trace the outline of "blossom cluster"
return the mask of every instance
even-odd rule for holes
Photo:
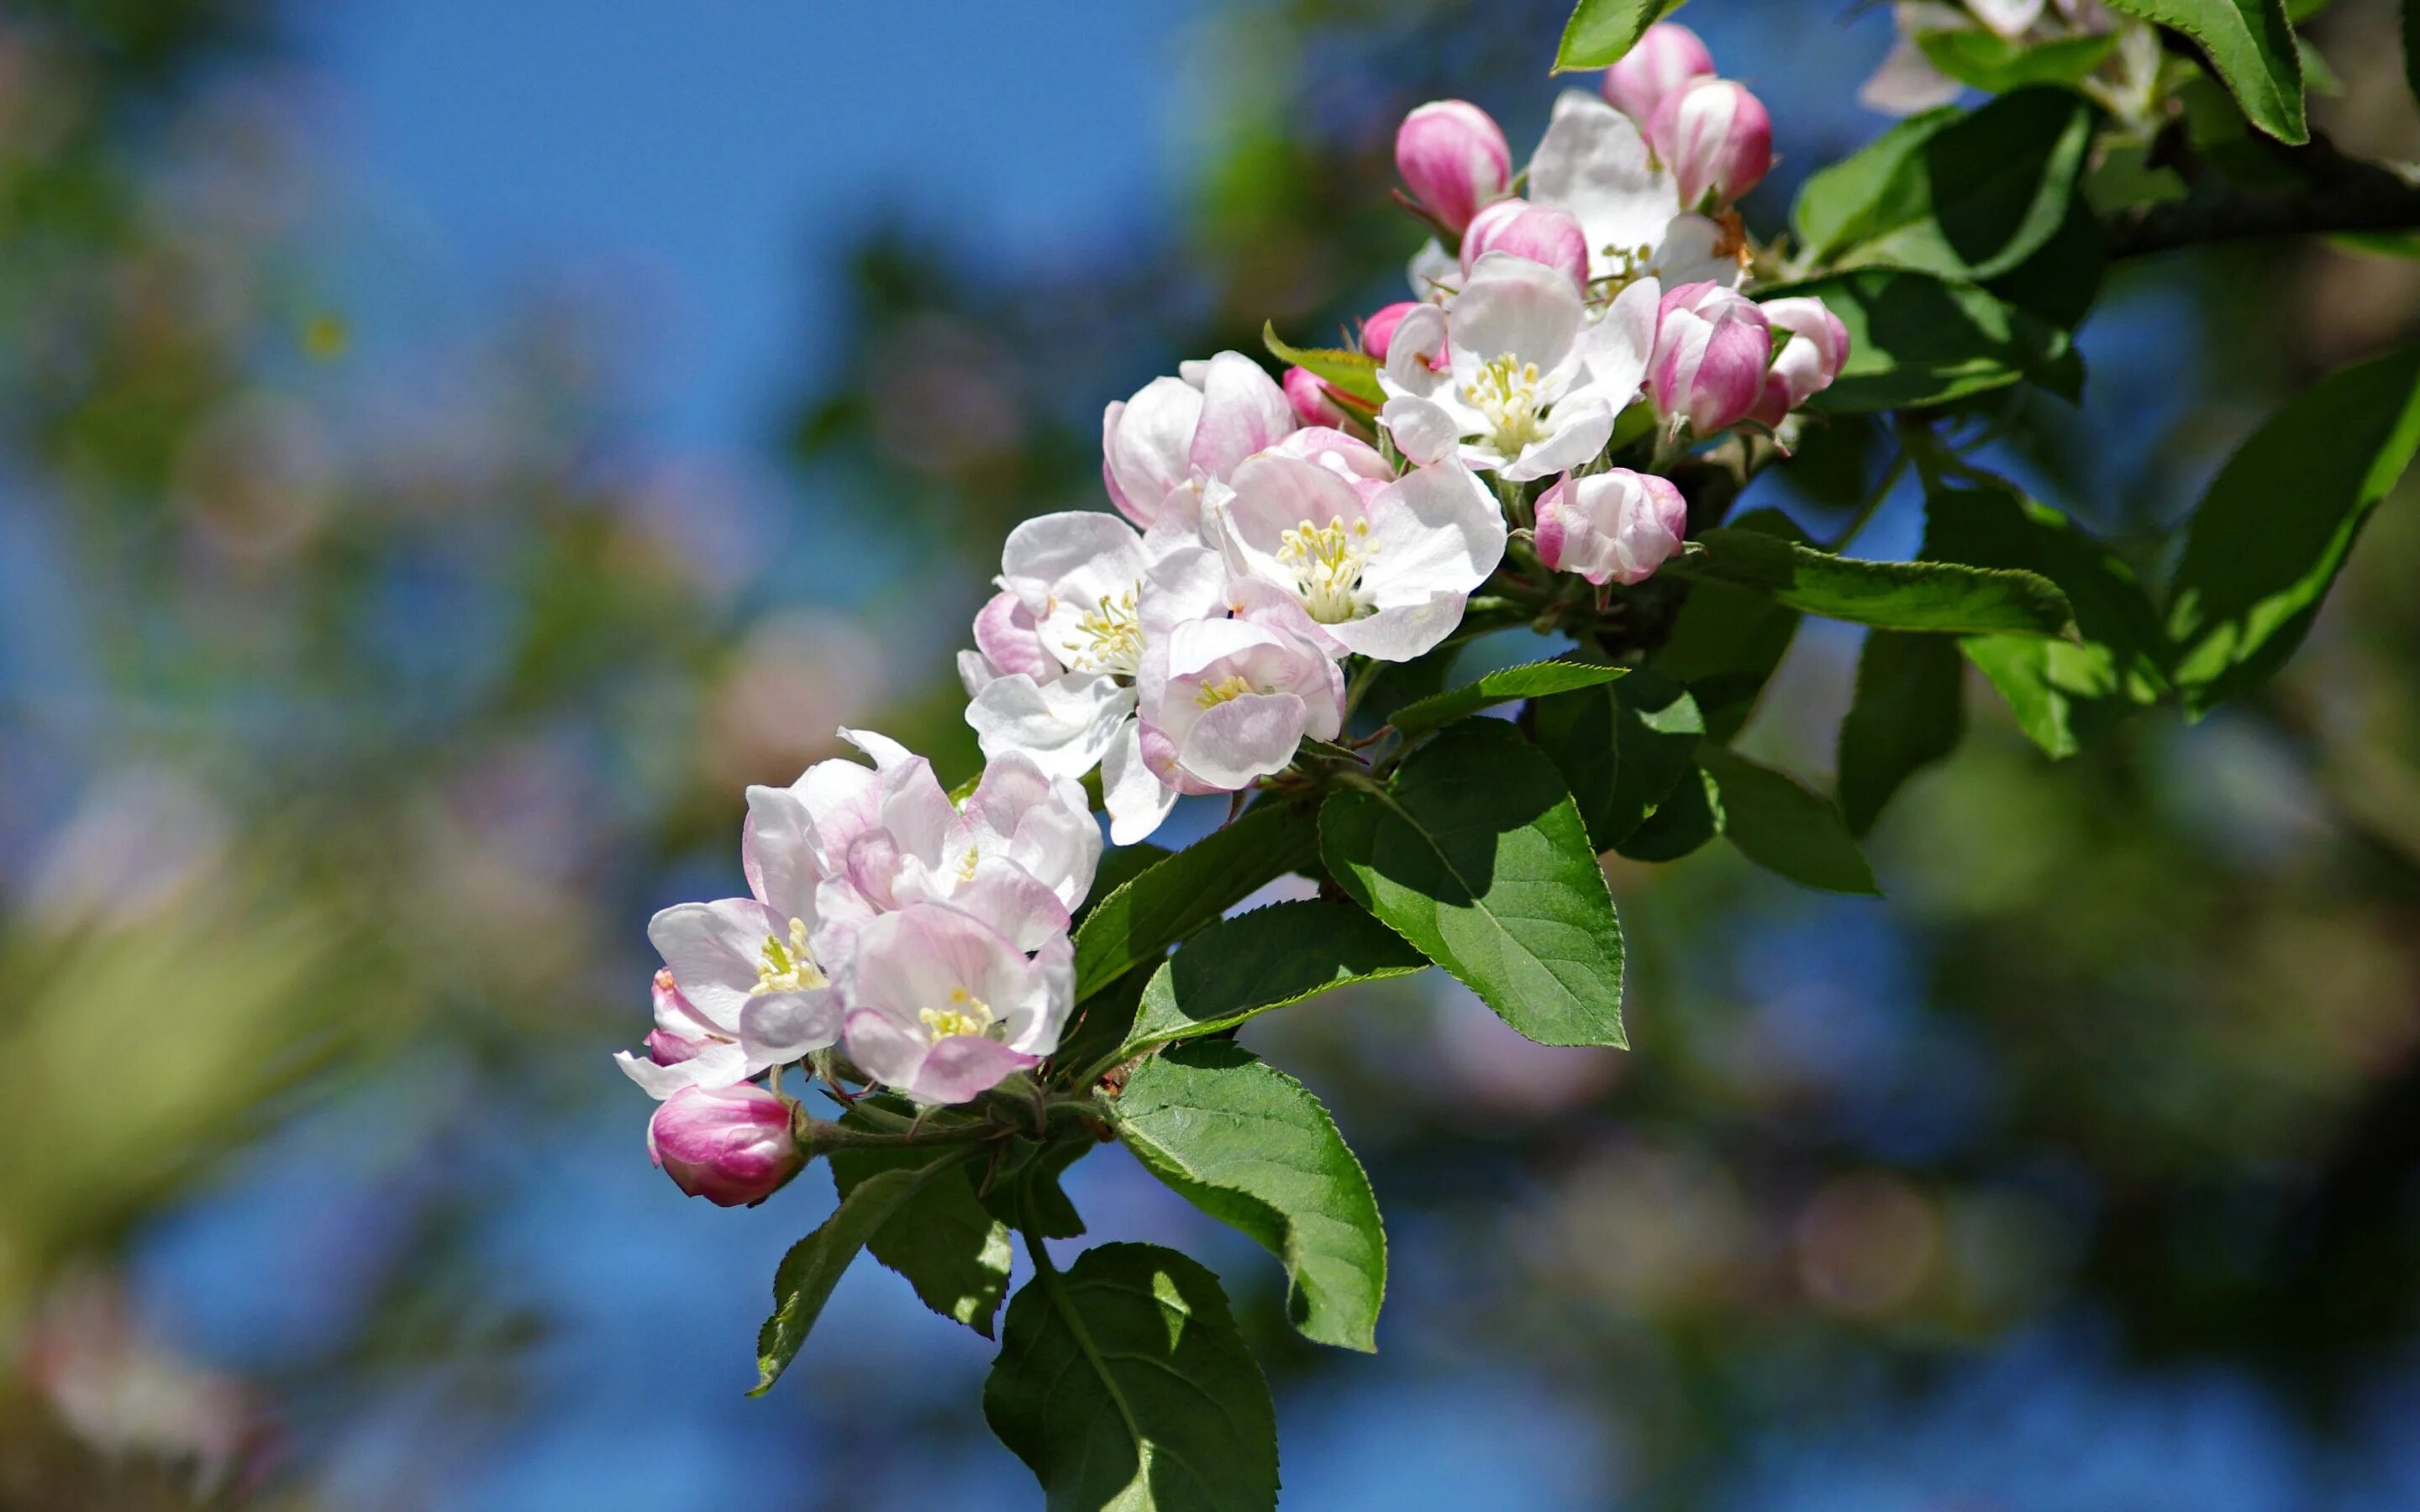
[[[1395,158],[1411,202],[1437,234],[1410,260],[1412,298],[1373,313],[1358,329],[1358,384],[1296,367],[1279,379],[1237,351],[1188,363],[1105,410],[1102,441],[1106,510],[1047,514],[1016,528],[958,666],[986,770],[964,805],[954,805],[924,760],[876,735],[844,732],[874,763],[823,762],[787,789],[752,788],[741,851],[751,897],[667,908],[649,928],[663,959],[647,1056],[622,1057],[631,1076],[661,1100],[650,1148],[683,1188],[721,1202],[759,1200],[799,1167],[781,1068],[845,1053],[848,1071],[929,1106],[969,1102],[1055,1051],[1075,995],[1068,921],[1089,889],[1103,843],[1081,781],[1096,772],[1111,841],[1128,845],[1153,835],[1181,795],[1241,793],[1289,769],[1307,741],[1339,741],[1350,717],[1348,671],[1427,655],[1461,628],[1468,602],[1513,556],[1522,574],[1569,574],[1596,588],[1640,583],[1682,549],[1689,517],[1681,488],[1652,469],[1739,429],[1787,436],[1792,414],[1841,371],[1848,333],[1817,299],[1749,299],[1755,255],[1733,206],[1772,165],[1768,113],[1684,27],[1662,23],[1603,78],[1599,92],[1566,91],[1521,172],[1497,122],[1465,100],[1422,104],[1402,122]]]

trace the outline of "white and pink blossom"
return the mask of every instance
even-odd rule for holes
[[[967,1103],[1015,1072],[1032,1068],[1054,1050],[1075,997],[1072,948],[1063,933],[1032,958],[984,919],[944,903],[927,903],[881,916],[861,930],[844,980],[846,1053],[870,1076],[927,1106]]]
[[[1381,383],[1390,397],[1379,415],[1404,456],[1422,466],[1457,456],[1470,468],[1498,471],[1507,480],[1523,481],[1564,471],[1589,461],[1605,448],[1619,412],[1637,396],[1653,347],[1657,285],[1650,278],[1626,286],[1602,316],[1592,316],[1568,277],[1527,259],[1497,254],[1481,258],[1467,285],[1445,307],[1424,307],[1406,315],[1395,332]]]
[[[1116,509],[1138,527],[1150,530],[1171,510],[1172,499],[1179,529],[1189,523],[1189,504],[1205,480],[1223,479],[1237,462],[1280,439],[1296,425],[1285,391],[1257,363],[1240,353],[1226,350],[1206,361],[1183,363],[1178,377],[1156,378],[1127,400],[1109,404],[1103,421],[1104,485]]]
[[[1242,617],[1191,621],[1171,631],[1162,658],[1146,682],[1138,752],[1145,768],[1174,793],[1235,793],[1287,767],[1304,739],[1333,740],[1342,729],[1346,691],[1336,662],[1306,635],[1290,603],[1255,585],[1244,583],[1238,595],[1248,612]]]
[[[1662,100],[1698,78],[1713,76],[1717,70],[1711,54],[1698,35],[1684,25],[1661,21],[1649,27],[1628,53],[1606,70],[1601,82],[1601,91],[1607,102],[1642,126],[1652,118]]]
[[[749,1082],[721,1088],[688,1087],[676,1091],[656,1111],[647,1127],[649,1156],[688,1196],[703,1196],[720,1206],[756,1206],[793,1178],[805,1164],[806,1153],[794,1135],[790,1105],[772,1093]]]
[[[1665,98],[1647,125],[1648,142],[1674,177],[1682,206],[1690,210],[1728,208],[1764,177],[1773,162],[1771,120],[1764,105],[1744,85],[1730,80],[1701,79]]]
[[[1583,293],[1590,280],[1589,246],[1576,218],[1569,211],[1555,206],[1534,205],[1520,199],[1505,199],[1487,206],[1473,220],[1464,235],[1459,261],[1466,282],[1480,257],[1493,252],[1527,259],[1563,271]]]
[[[1652,358],[1647,374],[1647,391],[1658,415],[1676,431],[1685,424],[1699,439],[1709,438],[1746,417],[1761,398],[1771,353],[1771,337],[1765,314],[1754,301],[1713,283],[1679,286],[1662,296]]]
[[[1677,486],[1664,477],[1617,468],[1583,477],[1566,477],[1541,495],[1536,504],[1536,545],[1541,562],[1551,570],[1574,572],[1592,584],[1635,584],[1646,579],[1681,549],[1687,524],[1687,506]]]
[[[1397,133],[1395,152],[1398,170],[1414,199],[1449,231],[1461,232],[1481,207],[1504,193],[1512,174],[1511,149],[1500,127],[1483,110],[1465,100],[1439,100],[1421,105],[1407,114]]]
[[[1788,336],[1773,356],[1759,402],[1748,417],[1770,428],[1778,426],[1791,412],[1834,383],[1849,355],[1850,336],[1841,320],[1817,297],[1791,297],[1763,302],[1761,307],[1770,326]]]
[[[1339,426],[1348,422],[1349,411],[1327,383],[1307,368],[1291,365],[1282,376],[1281,387],[1297,420],[1305,426]]]
[[[1409,660],[1435,647],[1460,623],[1466,599],[1500,562],[1507,535],[1500,507],[1486,486],[1457,460],[1448,459],[1368,488],[1317,463],[1265,453],[1237,468],[1232,483],[1212,491],[1206,512],[1233,579],[1248,579],[1280,589],[1300,607],[1309,623],[1307,637],[1331,656],[1357,654],[1381,660]]]
[[[1531,204],[1559,208],[1575,216],[1586,240],[1591,279],[1624,278],[1647,270],[1684,208],[1673,176],[1651,150],[1639,124],[1594,95],[1569,89],[1557,99],[1549,125],[1529,162],[1523,193]]]

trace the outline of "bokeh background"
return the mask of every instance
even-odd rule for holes
[[[752,1212],[686,1201],[644,1160],[645,1101],[606,1058],[644,1033],[650,911],[734,889],[740,789],[832,753],[837,724],[869,723],[973,769],[949,663],[1010,524],[1034,512],[1097,505],[1098,411],[1183,358],[1255,343],[1264,316],[1304,339],[1394,297],[1418,231],[1384,200],[1400,112],[1440,94],[1481,100],[1525,147],[1545,120],[1559,0],[840,5],[622,0],[10,0],[0,14],[0,1504],[9,1508],[1027,1508],[1037,1492],[979,1412],[989,1349],[866,1261],[771,1397],[743,1397],[775,1259],[832,1201],[820,1171]],[[1629,1055],[1528,1046],[1450,983],[1426,979],[1264,1019],[1248,1037],[1326,1098],[1370,1168],[1393,1237],[1394,1281],[1375,1358],[1313,1350],[1284,1329],[1279,1270],[1106,1149],[1070,1178],[1094,1234],[1190,1247],[1224,1276],[1274,1383],[1288,1508],[2304,1509],[2420,1504],[2420,510],[2384,508],[2307,648],[2273,690],[2190,728],[2164,714],[2052,766],[1978,687],[1968,745],[1904,794],[1873,841],[1887,903],[1802,894],[1723,852],[1612,874],[1633,943]],[[2134,553],[2188,508],[2234,440],[2312,377],[2413,334],[2420,262],[2318,245],[2205,252],[2118,270],[2085,336],[2085,403],[2028,402],[1991,458]],[[1784,164],[1746,208],[1770,234],[1802,176],[1883,129],[1853,96],[1890,37],[1880,7],[1705,0],[1685,17],[1773,106]],[[2342,85],[2318,117],[2354,150],[2420,157],[2387,0],[2338,0],[2308,30]],[[1856,632],[1809,623],[1745,744],[1820,778],[1853,675]],[[1871,460],[1843,447],[1757,496],[1822,527]],[[1898,499],[1860,549],[1907,555],[1919,521]]]

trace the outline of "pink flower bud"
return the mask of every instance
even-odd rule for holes
[[[1711,196],[1717,207],[1730,205],[1761,179],[1772,166],[1771,122],[1765,107],[1741,85],[1729,80],[1700,79],[1662,100],[1645,131],[1650,147],[1675,176],[1683,209],[1699,209]]]
[[[1771,335],[1765,314],[1754,301],[1709,281],[1679,286],[1662,296],[1655,343],[1646,379],[1649,395],[1658,414],[1669,422],[1683,420],[1699,438],[1708,438],[1746,417],[1761,400],[1771,355]]]
[[[1771,428],[1812,396],[1829,387],[1838,377],[1850,352],[1850,339],[1844,324],[1816,297],[1774,300],[1761,306],[1771,327],[1789,332],[1789,338],[1773,358],[1761,399],[1749,417]]]
[[[1642,125],[1652,119],[1664,99],[1689,85],[1694,79],[1713,76],[1716,70],[1709,50],[1693,31],[1675,23],[1659,23],[1650,27],[1629,53],[1608,69],[1600,84],[1605,99],[1619,110]]]
[[[1665,477],[1612,468],[1605,472],[1579,478],[1566,477],[1539,497],[1536,508],[1536,546],[1541,561],[1552,570],[1575,572],[1592,584],[1642,582],[1680,549],[1687,523],[1687,504],[1677,487]]]
[[[1512,173],[1511,150],[1502,130],[1483,110],[1464,100],[1442,100],[1419,105],[1405,116],[1396,138],[1396,160],[1400,175],[1415,199],[1446,228],[1459,234],[1481,206],[1504,193]]]
[[[790,1108],[774,1094],[750,1082],[719,1088],[690,1087],[677,1091],[659,1107],[648,1127],[649,1155],[685,1193],[722,1206],[757,1205],[789,1180],[805,1165],[806,1153],[792,1134]]]
[[[1490,252],[1504,253],[1561,270],[1573,279],[1575,286],[1585,292],[1589,275],[1588,240],[1575,216],[1560,208],[1534,205],[1521,199],[1507,199],[1488,205],[1476,215],[1464,235],[1460,262],[1466,280],[1481,257]]]
[[[1339,426],[1346,421],[1347,413],[1326,384],[1308,369],[1296,366],[1288,368],[1283,377],[1281,386],[1296,418],[1306,426]]]
[[[1387,361],[1388,347],[1394,331],[1405,316],[1421,307],[1413,301],[1399,301],[1388,305],[1373,313],[1363,321],[1360,335],[1360,350],[1382,364]]]

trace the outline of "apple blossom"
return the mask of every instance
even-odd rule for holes
[[[1604,74],[1600,87],[1606,101],[1641,125],[1650,119],[1662,100],[1699,77],[1713,76],[1716,71],[1713,57],[1701,39],[1688,27],[1668,21],[1652,24],[1632,48]]]
[[[1461,100],[1424,103],[1408,113],[1399,129],[1394,148],[1399,173],[1415,199],[1444,227],[1459,234],[1481,208],[1505,193],[1512,172],[1511,150],[1502,130],[1482,109]]]
[[[1291,366],[1284,372],[1281,387],[1297,420],[1305,426],[1335,426],[1347,421],[1348,412],[1330,388],[1315,374],[1301,366]]]
[[[791,1107],[778,1096],[749,1082],[722,1088],[687,1087],[675,1092],[658,1109],[648,1124],[647,1140],[651,1158],[688,1196],[704,1197],[720,1206],[756,1206],[794,1177],[806,1163],[806,1153],[793,1134]]]
[[[1072,948],[1063,933],[1054,937],[1034,959],[982,918],[944,903],[925,903],[879,917],[860,930],[845,980],[846,1049],[852,1060],[868,1074],[924,1105],[966,1103],[1016,1072],[1035,1066],[1055,1048],[1075,995]]]
[[[1116,509],[1138,526],[1148,530],[1158,522],[1171,496],[1197,494],[1202,479],[1223,478],[1235,463],[1275,441],[1295,427],[1293,409],[1282,388],[1255,362],[1240,353],[1226,350],[1204,362],[1183,363],[1179,377],[1156,378],[1127,400],[1108,405],[1103,420],[1104,484]]]
[[[1625,287],[1604,316],[1592,319],[1568,277],[1534,262],[1502,254],[1482,256],[1466,286],[1445,307],[1424,307],[1406,316],[1394,334],[1381,383],[1390,397],[1379,415],[1404,456],[1421,466],[1459,455],[1466,464],[1520,482],[1566,471],[1593,458],[1608,442],[1617,414],[1636,397],[1653,345],[1656,283],[1643,279]]]
[[[1729,207],[1763,178],[1773,162],[1771,121],[1765,106],[1743,85],[1729,80],[1701,79],[1665,99],[1647,126],[1647,136],[1657,156],[1674,175],[1682,206],[1695,211],[1710,202],[1718,208]]]
[[[1387,305],[1370,315],[1362,323],[1359,335],[1359,346],[1363,353],[1382,363],[1387,360],[1390,338],[1404,316],[1419,306],[1413,301],[1398,301]]]
[[[650,984],[655,1026],[644,1041],[649,1061],[658,1066],[673,1066],[690,1059],[721,1038],[714,1028],[679,992],[670,968],[658,968]]]
[[[1493,251],[1518,256],[1564,271],[1584,294],[1590,279],[1588,243],[1576,219],[1567,209],[1514,199],[1498,201],[1481,210],[1466,232],[1459,258],[1466,281],[1480,257]]]
[[[1174,627],[1168,639],[1163,664],[1146,685],[1139,738],[1140,759],[1149,771],[1174,791],[1196,794],[1239,791],[1290,764],[1304,737],[1332,741],[1342,729],[1346,695],[1338,665],[1300,629],[1305,623],[1264,595],[1275,592],[1246,583],[1240,595],[1249,612],[1241,618],[1196,620]]]
[[[1541,495],[1536,504],[1536,545],[1541,562],[1552,570],[1574,572],[1599,587],[1610,581],[1629,585],[1643,581],[1680,549],[1687,523],[1687,506],[1678,488],[1667,478],[1618,468],[1583,477],[1565,477]]]
[[[1112,515],[1077,510],[1039,517],[1017,525],[1003,547],[1001,593],[976,616],[977,651],[960,654],[960,674],[972,701],[966,715],[987,758],[1022,750],[1052,778],[1079,779],[1098,764],[1134,715],[1134,683],[1152,627],[1215,609],[1224,577],[1215,553],[1169,531],[1149,539]]]
[[[1624,278],[1637,274],[1663,243],[1684,207],[1672,175],[1650,149],[1639,124],[1594,95],[1569,89],[1557,99],[1549,125],[1530,160],[1524,188],[1529,203],[1564,208],[1576,217],[1588,246],[1591,279]]]
[[[1311,624],[1307,636],[1331,656],[1357,654],[1381,660],[1408,660],[1436,646],[1459,624],[1466,598],[1500,562],[1507,535],[1499,504],[1479,479],[1457,460],[1445,460],[1364,492],[1338,474],[1314,463],[1266,453],[1239,466],[1231,484],[1213,489],[1205,509],[1232,576],[1276,586],[1298,603]]]
[[[1684,423],[1699,439],[1708,438],[1746,417],[1761,398],[1772,343],[1765,315],[1754,301],[1713,283],[1680,286],[1662,296],[1652,358],[1647,374],[1647,390],[1657,413],[1677,431]]]
[[[1773,356],[1761,398],[1748,417],[1769,427],[1778,426],[1788,414],[1834,382],[1849,354],[1850,337],[1844,325],[1818,297],[1792,297],[1767,301],[1760,306],[1770,326],[1789,336]]]

